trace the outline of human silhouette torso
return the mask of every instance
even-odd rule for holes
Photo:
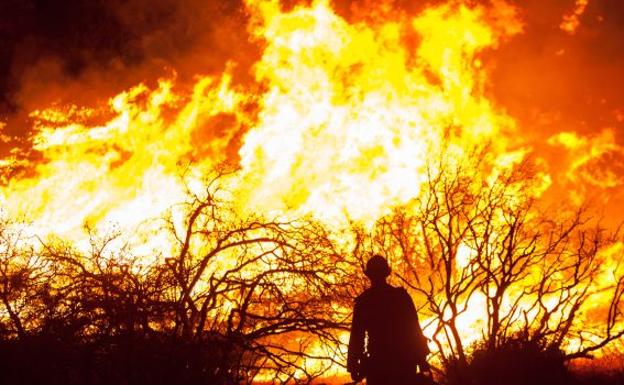
[[[406,290],[383,283],[369,288],[356,298],[353,317],[353,322],[349,347],[349,362],[350,370],[360,370],[367,378],[369,384],[398,384],[409,383],[413,379],[417,364],[423,361],[427,353],[426,340],[422,334],[417,315],[413,302]]]

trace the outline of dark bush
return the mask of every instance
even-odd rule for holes
[[[446,380],[449,385],[557,385],[570,384],[571,378],[567,369],[563,352],[558,349],[549,347],[546,343],[538,341],[530,341],[517,336],[507,340],[500,345],[493,348],[480,344],[474,346],[464,366],[457,360],[451,360],[446,368]]]
[[[624,357],[620,354],[609,354],[595,359],[587,360],[579,360],[570,364],[571,372],[575,380],[574,385],[624,385]]]
[[[574,380],[573,385],[624,385],[624,372],[620,371],[612,371],[607,370],[603,371],[597,371],[578,373],[574,373]]]
[[[123,335],[90,342],[65,342],[49,336],[34,336],[19,340],[8,340],[0,341],[0,384],[24,385],[37,384],[45,385],[120,384],[205,384],[218,385],[235,383],[237,375],[233,361],[224,343],[217,341],[190,341],[175,337],[159,335],[148,337],[138,337]]]

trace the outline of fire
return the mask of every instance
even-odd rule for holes
[[[566,177],[572,182],[584,181],[581,185],[591,185],[600,187],[605,189],[616,187],[624,183],[621,175],[615,171],[601,167],[602,163],[608,162],[613,155],[622,151],[622,147],[616,142],[613,130],[607,128],[593,137],[579,137],[577,134],[569,132],[562,132],[550,138],[549,141],[550,145],[565,147],[571,154],[571,163],[566,173]],[[616,163],[616,167],[621,167],[622,165]]]
[[[522,30],[513,13],[502,12],[504,3],[494,8],[447,5],[432,8],[415,17],[400,14],[374,23],[350,23],[335,13],[327,1],[317,1],[308,7],[301,6],[284,13],[277,2],[247,3],[252,16],[251,34],[265,45],[263,54],[252,70],[263,90],[232,85],[229,72],[219,78],[201,77],[188,95],[174,92],[175,79],[162,79],[155,90],[139,85],[111,99],[109,108],[113,118],[103,125],[93,127],[79,122],[90,110],[52,108],[31,113],[37,129],[33,147],[44,159],[34,166],[35,177],[11,179],[1,192],[7,216],[29,218],[38,233],[53,232],[78,239],[85,224],[95,228],[115,224],[130,228],[159,215],[177,202],[183,201],[188,185],[199,188],[204,172],[227,158],[226,152],[243,125],[248,127],[239,151],[241,171],[234,182],[243,207],[270,212],[309,213],[334,220],[345,216],[352,219],[373,221],[392,207],[416,196],[425,177],[424,167],[430,156],[446,146],[459,156],[477,143],[493,140],[492,158],[503,157],[508,146],[506,136],[514,132],[514,121],[484,96],[485,72],[481,67],[479,52],[496,47],[502,40]],[[421,38],[416,50],[405,44],[406,38]],[[212,125],[224,116],[229,117],[218,133]],[[257,118],[244,107],[252,102],[258,105]],[[486,20],[493,18],[501,28],[490,27]],[[180,169],[186,169],[185,179],[180,178]]]
[[[349,218],[374,220],[387,210],[416,196],[425,177],[424,167],[431,155],[447,145],[460,156],[465,149],[514,129],[513,121],[483,96],[484,72],[479,68],[478,53],[495,46],[506,34],[484,25],[485,9],[446,5],[432,9],[413,19],[402,16],[372,25],[360,23],[352,25],[335,14],[326,2],[318,1],[309,8],[301,7],[287,14],[281,13],[276,3],[259,7],[261,27],[255,31],[267,44],[262,58],[255,68],[256,78],[267,85],[257,123],[247,135],[240,151],[244,185],[253,186],[248,198],[250,206],[264,209],[309,211],[326,218],[336,218],[346,214]],[[416,34],[422,38],[418,50],[411,50],[404,45],[405,34]],[[495,156],[504,152],[506,142],[496,141]]]
[[[576,0],[574,6],[574,10],[568,14],[564,15],[559,27],[562,30],[570,34],[574,34],[579,26],[580,24],[580,17],[584,14],[589,3],[589,0]]]
[[[229,89],[229,77],[226,73],[220,81],[204,77],[198,82],[186,100],[172,92],[172,80],[161,80],[156,90],[150,90],[142,84],[111,99],[110,109],[114,117],[103,126],[93,127],[71,122],[58,108],[32,112],[38,132],[33,141],[35,149],[43,154],[43,161],[35,166],[36,177],[10,180],[3,190],[3,205],[11,217],[25,217],[32,221],[33,232],[44,235],[53,232],[60,235],[80,239],[84,225],[95,228],[117,224],[129,229],[146,220],[156,218],[175,203],[183,201],[187,192],[179,171],[199,149],[222,154],[227,143],[227,137],[216,139],[198,148],[193,142],[193,132],[215,115],[235,112],[241,96]],[[197,184],[200,180],[199,174],[220,159],[207,157],[187,171]],[[177,114],[171,120],[167,115],[173,109]],[[60,126],[50,124],[60,122]]]
[[[483,53],[493,50],[523,29],[514,8],[501,0],[486,6],[471,6],[457,2],[430,7],[417,15],[391,11],[380,17],[351,21],[338,14],[327,0],[319,0],[284,11],[278,1],[258,2],[249,0],[245,3],[250,16],[249,33],[264,50],[252,69],[254,84],[234,82],[231,69],[218,76],[199,76],[191,89],[177,88],[175,75],[160,80],[155,88],[140,84],[112,98],[105,110],[111,119],[95,127],[86,122],[100,108],[56,107],[31,112],[36,132],[31,142],[42,159],[29,163],[32,173],[10,178],[0,191],[4,216],[28,219],[30,233],[43,237],[53,235],[76,241],[85,240],[85,228],[105,229],[114,225],[130,232],[165,213],[192,194],[202,194],[207,173],[223,162],[236,163],[237,171],[227,179],[240,211],[292,217],[310,215],[333,227],[351,220],[370,225],[397,206],[418,198],[432,162],[443,149],[458,165],[475,146],[490,142],[488,155],[493,177],[521,162],[531,150],[522,140],[516,121],[487,96],[488,71],[483,61]],[[568,148],[575,158],[567,175],[569,179],[585,178],[591,183],[609,186],[622,183],[619,175],[605,174],[599,180],[585,171],[592,160],[619,148],[613,144],[613,134],[609,130],[591,140],[565,132],[551,138],[549,144]],[[461,332],[478,337],[485,299],[477,295],[460,321]],[[578,1],[576,11],[561,28],[573,32],[588,1]],[[167,239],[138,235],[149,248],[167,249]],[[533,194],[540,195],[553,182],[545,170]],[[471,249],[463,245],[457,263],[469,263]],[[2,169],[10,169],[18,160],[11,158],[0,160]]]

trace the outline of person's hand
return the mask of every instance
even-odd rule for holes
[[[364,377],[362,373],[358,370],[357,370],[350,373],[351,375],[352,380],[357,383],[357,382],[361,381]]]

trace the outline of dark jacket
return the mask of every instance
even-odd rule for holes
[[[356,298],[355,302],[349,346],[347,367],[349,372],[362,374],[368,377],[375,374],[388,375],[394,373],[415,373],[416,364],[424,365],[426,357],[429,352],[426,341],[419,323],[417,313],[411,298],[405,289],[384,284],[369,288]],[[365,337],[368,337],[367,342],[365,347]]]

